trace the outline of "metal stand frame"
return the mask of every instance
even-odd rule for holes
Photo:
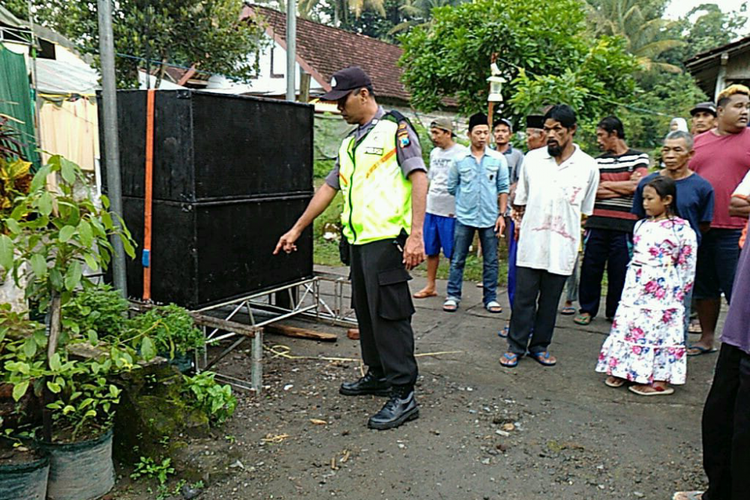
[[[317,321],[326,321],[336,325],[357,325],[356,318],[353,310],[345,306],[345,290],[351,284],[347,278],[331,274],[318,274],[312,277],[240,298],[192,311],[204,316],[208,313],[220,312],[227,327],[221,328],[211,325],[202,325],[206,346],[202,352],[202,356],[196,354],[196,368],[198,372],[212,368],[250,337],[252,341],[251,380],[247,381],[216,372],[216,378],[223,380],[235,387],[260,392],[262,385],[263,327],[296,316],[311,318]],[[232,344],[210,359],[208,357],[208,347],[233,338]],[[333,307],[329,306],[321,292],[321,283],[331,283],[333,290],[332,296]],[[248,324],[237,322],[236,317],[244,313],[248,317]],[[286,298],[287,308],[278,303],[280,296]],[[233,326],[242,332],[234,332],[224,329]],[[275,315],[269,318],[268,314]]]

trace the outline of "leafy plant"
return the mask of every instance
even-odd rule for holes
[[[206,371],[198,374],[192,377],[184,376],[185,389],[194,400],[193,406],[206,414],[209,418],[212,425],[219,425],[226,421],[234,412],[237,404],[237,398],[232,394],[231,385],[222,385],[215,381],[215,373]]]
[[[62,306],[69,301],[74,290],[90,280],[82,274],[84,263],[94,271],[108,266],[112,249],[109,237],[119,237],[127,253],[131,258],[135,257],[132,239],[121,219],[118,226],[115,222],[120,217],[108,210],[109,203],[106,197],[101,198],[102,207],[97,206],[88,196],[80,197],[75,194],[76,183],[86,185],[80,167],[56,154],[34,176],[28,195],[18,198],[9,217],[4,220],[9,233],[0,235],[0,266],[3,278],[10,272],[20,287],[26,277],[26,298],[39,300],[41,310],[50,309],[50,337],[48,357],[52,357],[60,337]],[[53,193],[46,189],[47,175],[59,174],[58,191]]]
[[[182,355],[194,349],[203,347],[205,342],[202,332],[195,327],[194,321],[186,309],[172,304],[164,306],[156,306],[144,313],[136,316],[128,321],[127,326],[129,332],[127,342],[132,342],[138,339],[143,339],[141,346],[143,356],[148,359],[154,348],[157,353],[173,359],[178,355]]]
[[[175,469],[171,466],[171,458],[165,458],[159,463],[150,457],[141,456],[139,462],[135,464],[135,471],[130,475],[131,479],[137,480],[143,477],[150,479],[154,479],[158,481],[159,485],[165,485],[169,476],[175,473]]]
[[[120,293],[108,285],[98,285],[88,287],[74,295],[69,303],[63,307],[63,326],[83,335],[95,346],[99,339],[106,340],[118,340],[126,328],[127,318],[128,302],[122,297]]]
[[[56,352],[49,361],[50,368],[45,386],[57,397],[55,401],[46,406],[53,411],[52,417],[56,425],[56,434],[61,437],[69,436],[73,442],[85,428],[98,431],[108,428],[112,424],[116,406],[119,402],[121,389],[107,380],[107,376],[112,372],[115,364],[128,363],[127,358],[123,359],[114,353],[118,362],[113,361],[111,356],[82,361],[66,359]]]

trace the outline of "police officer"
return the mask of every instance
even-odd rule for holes
[[[274,253],[296,251],[295,242],[306,227],[327,208],[339,190],[344,196],[342,219],[344,234],[351,245],[351,275],[354,305],[359,325],[362,357],[369,370],[363,378],[340,385],[340,394],[389,396],[389,400],[380,411],[369,419],[368,427],[378,429],[391,429],[418,417],[419,410],[414,395],[417,373],[411,317],[414,309],[408,285],[409,271],[425,259],[422,230],[428,181],[417,135],[407,120],[397,111],[386,112],[377,104],[370,78],[360,67],[349,67],[335,73],[331,80],[331,91],[322,96],[320,100],[335,101],[345,122],[358,126],[341,144],[335,166],[291,230],[281,236]]]

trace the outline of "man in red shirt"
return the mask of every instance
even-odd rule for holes
[[[720,94],[717,103],[717,127],[695,138],[695,155],[690,163],[690,168],[712,184],[715,195],[715,209],[711,228],[704,236],[699,248],[694,295],[702,330],[701,339],[688,350],[688,355],[697,355],[716,351],[713,344],[721,303],[721,293],[730,302],[735,273],[740,252],[739,241],[742,229],[746,222],[743,218],[730,216],[729,210],[731,195],[750,169],[750,131],[747,127],[750,114],[750,89],[742,85],[731,85]]]

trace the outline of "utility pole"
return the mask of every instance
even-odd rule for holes
[[[98,8],[99,33],[102,82],[102,127],[104,143],[108,192],[111,210],[122,218],[121,178],[119,156],[116,85],[112,17],[112,5],[111,0],[97,0]],[[125,262],[125,254],[122,242],[119,237],[113,237],[111,243],[114,249],[114,253],[112,262],[114,285],[124,298],[128,298]],[[120,221],[114,220],[115,224],[119,229]]]
[[[287,0],[286,40],[287,47],[286,54],[287,57],[286,62],[286,101],[296,101],[296,35],[296,0]]]

